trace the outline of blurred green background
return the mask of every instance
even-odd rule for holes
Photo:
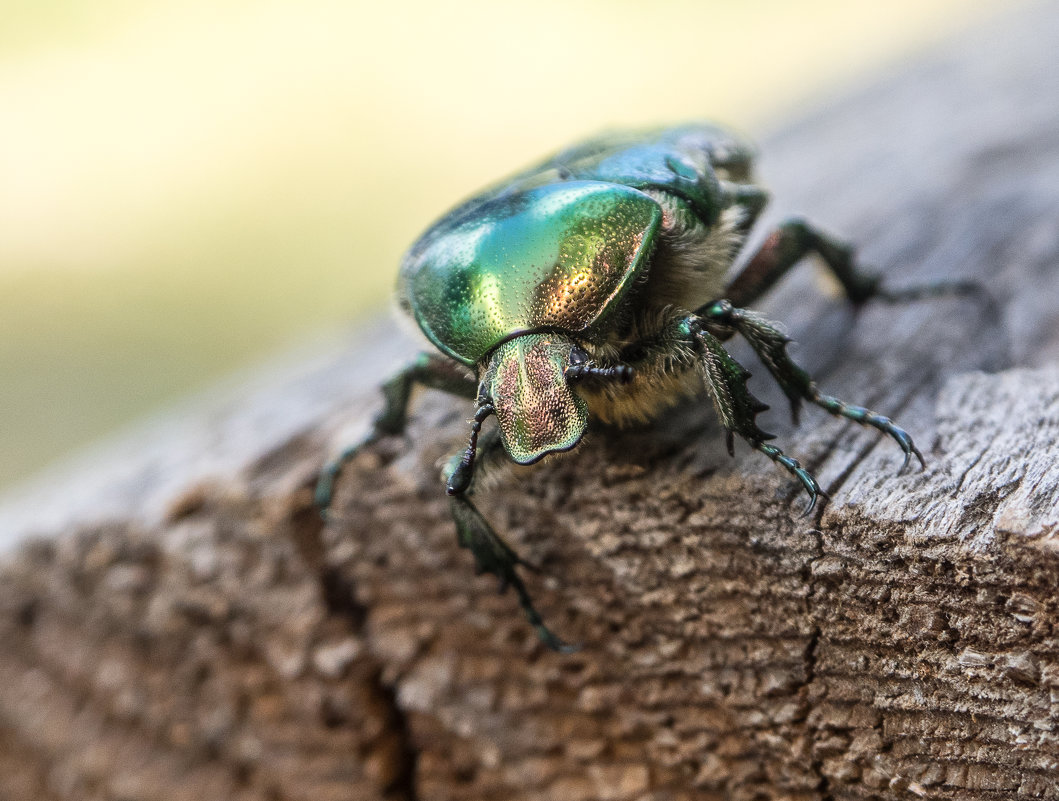
[[[653,2],[545,0],[521,7],[493,2],[350,2],[346,0],[77,0],[0,1],[0,479],[0,486],[24,477],[62,454],[172,399],[281,348],[385,307],[401,251],[423,227],[459,197],[571,141],[609,126],[659,124],[703,117],[725,121],[751,133],[979,18],[1000,3],[989,0],[746,0],[657,0]]]

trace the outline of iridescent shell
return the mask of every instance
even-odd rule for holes
[[[486,193],[460,206],[429,229],[404,258],[399,279],[399,298],[430,340],[445,353],[467,365],[474,365],[502,342],[520,334],[555,329],[574,335],[604,324],[644,267],[663,216],[657,201],[637,189],[601,181],[572,181],[526,186],[547,178],[539,173],[530,180],[505,184],[500,191]]]

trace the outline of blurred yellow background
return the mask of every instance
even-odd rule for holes
[[[0,1],[0,482],[15,482],[59,455],[173,398],[282,347],[385,306],[401,252],[422,228],[460,197],[562,145],[611,125],[657,125],[707,116],[755,133],[804,104],[967,24],[1000,4],[992,0],[777,0],[540,1],[522,6],[494,2],[350,2],[346,0],[77,0]]]

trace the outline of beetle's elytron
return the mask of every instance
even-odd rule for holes
[[[475,400],[469,445],[447,466],[447,489],[460,543],[472,551],[479,572],[495,573],[502,589],[513,586],[524,612],[542,640],[554,649],[568,648],[543,623],[516,569],[523,562],[489,525],[470,499],[479,478],[502,453],[523,466],[578,445],[591,415],[616,425],[647,421],[684,396],[707,393],[725,430],[730,453],[735,434],[793,475],[809,493],[809,511],[822,490],[801,464],[773,445],[754,417],[765,408],[747,389],[748,372],[727,353],[722,342],[738,334],[746,339],[789,399],[795,416],[802,400],[884,432],[895,440],[906,456],[922,457],[909,435],[885,416],[827,395],[786,355],[787,338],[771,323],[746,308],[806,254],[818,254],[838,279],[851,302],[921,296],[922,292],[893,293],[882,289],[879,278],[856,270],[852,250],[798,219],[781,225],[729,283],[726,276],[749,230],[767,202],[767,193],[752,180],[752,148],[732,134],[715,126],[698,124],[669,129],[611,134],[577,145],[461,204],[429,228],[404,257],[399,276],[399,302],[441,354],[423,354],[384,385],[385,404],[368,438],[325,467],[317,488],[317,504],[326,510],[341,466],[368,442],[404,432],[409,396],[414,385],[433,387]],[[498,427],[480,434],[487,417],[496,416]]]

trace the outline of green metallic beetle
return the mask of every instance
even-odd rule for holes
[[[528,619],[547,646],[564,651],[567,646],[545,626],[516,570],[522,561],[485,520],[470,499],[483,472],[503,454],[522,466],[573,448],[582,440],[590,416],[619,425],[648,421],[684,397],[706,391],[725,430],[730,454],[736,434],[793,475],[809,494],[809,513],[822,491],[814,478],[794,459],[784,454],[756,424],[755,415],[766,408],[747,389],[748,372],[728,354],[722,343],[737,334],[746,339],[787,396],[796,419],[802,400],[889,434],[908,458],[923,458],[909,435],[886,417],[821,393],[808,374],[787,357],[787,338],[771,323],[746,308],[804,256],[813,252],[824,260],[855,305],[876,297],[893,300],[921,297],[937,290],[884,291],[878,277],[857,271],[851,250],[798,219],[779,226],[731,282],[725,277],[748,232],[767,202],[767,193],[752,180],[752,148],[728,131],[703,123],[668,129],[611,134],[574,146],[464,202],[429,228],[402,260],[398,301],[442,354],[424,354],[383,386],[386,404],[368,438],[325,467],[317,487],[317,504],[326,511],[340,467],[369,442],[404,431],[410,394],[415,384],[441,389],[476,401],[469,444],[447,467],[447,490],[461,545],[473,551],[478,571],[496,574],[502,590],[512,586]],[[495,414],[498,426],[479,438],[484,420]]]

